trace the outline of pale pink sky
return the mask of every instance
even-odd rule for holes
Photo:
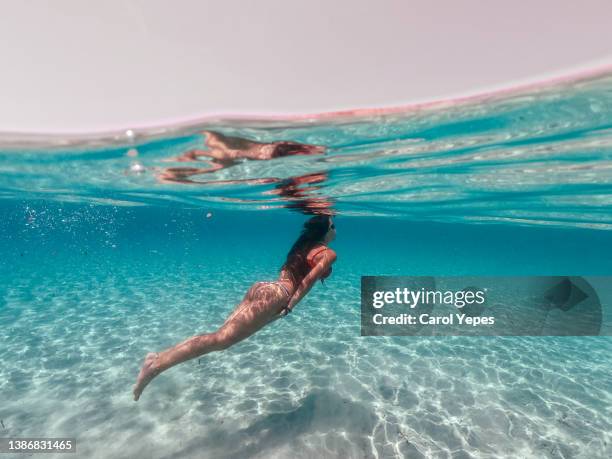
[[[313,0],[300,2],[287,0],[239,1],[70,0],[5,2],[0,15],[0,132],[99,131],[221,113],[244,114],[292,114],[405,104],[477,92],[612,62],[612,1],[580,0],[483,1]]]

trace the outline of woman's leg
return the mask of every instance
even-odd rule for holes
[[[183,362],[206,354],[211,352],[225,349],[250,336],[274,319],[284,304],[283,299],[274,285],[272,289],[266,288],[259,288],[256,283],[249,291],[244,299],[217,332],[192,337],[160,353],[151,353],[147,354],[133,391],[135,401],[139,398],[146,385],[156,376],[169,368]]]

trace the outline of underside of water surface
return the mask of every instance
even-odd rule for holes
[[[608,337],[360,337],[360,276],[535,275],[610,276],[612,265],[612,74],[603,75],[456,102],[394,110],[281,120],[215,119],[186,125],[92,136],[0,136],[0,437],[75,437],[78,457],[165,457],[496,458],[500,457],[603,458],[612,456],[612,340]],[[290,315],[227,350],[181,364],[156,378],[136,404],[130,392],[146,352],[162,350],[188,337],[217,329],[255,281],[274,279],[308,216],[333,215],[338,235],[332,245],[338,256],[331,278],[315,286]]]
[[[178,205],[202,208],[257,209],[306,205],[305,199],[328,202],[342,215],[396,216],[422,221],[582,226],[608,229],[611,223],[612,129],[612,76],[605,73],[596,77],[466,100],[403,109],[285,120],[210,120],[179,127],[142,130],[98,136],[63,137],[3,135],[5,148],[0,149],[0,194],[6,199],[35,199],[120,205]],[[285,155],[269,161],[240,158],[211,168],[209,156],[184,157],[185,152],[206,150],[205,132],[270,144],[289,141],[306,148],[286,149]],[[169,169],[184,169],[174,180],[167,179]],[[203,171],[185,176],[191,168]]]

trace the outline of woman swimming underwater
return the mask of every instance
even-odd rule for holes
[[[138,400],[144,389],[151,380],[162,372],[182,362],[201,356],[210,352],[223,350],[247,338],[269,323],[288,314],[307,293],[318,279],[326,279],[331,273],[332,265],[336,259],[336,253],[327,246],[335,237],[336,233],[334,224],[331,217],[326,215],[317,215],[309,219],[304,225],[303,231],[289,252],[285,262],[281,268],[278,280],[271,282],[258,282],[252,285],[241,302],[218,330],[212,333],[195,336],[162,352],[147,354],[133,390],[134,400]]]

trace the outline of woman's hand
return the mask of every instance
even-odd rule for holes
[[[289,308],[285,308],[271,318],[268,323],[274,322],[275,321],[286,316],[291,311],[287,309]]]

